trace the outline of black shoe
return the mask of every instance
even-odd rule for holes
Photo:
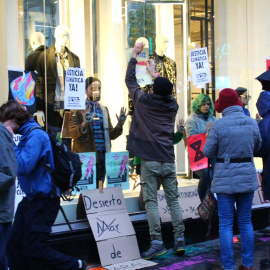
[[[150,260],[151,259],[157,256],[160,256],[166,253],[167,253],[167,251],[162,241],[154,240],[152,240],[149,249],[147,251],[142,253],[141,255],[142,259]]]
[[[183,255],[185,252],[185,242],[184,237],[178,237],[180,238],[175,238],[175,244],[173,249],[173,253],[176,254]]]

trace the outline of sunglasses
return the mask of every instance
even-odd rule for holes
[[[201,105],[203,106],[207,106],[205,105],[210,106],[212,105],[209,103],[205,103],[203,104]]]

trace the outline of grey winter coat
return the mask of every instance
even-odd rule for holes
[[[17,172],[17,163],[14,151],[13,144],[13,140],[11,135],[4,125],[0,122],[0,151],[1,155],[0,162],[0,223],[4,223],[11,222],[13,218],[14,212],[15,188],[15,179]]]
[[[257,122],[253,119],[245,115],[241,106],[236,105],[227,108],[222,111],[223,118],[215,121],[209,133],[209,135],[203,148],[204,155],[210,158],[217,157],[217,159],[224,158],[224,162],[216,162],[214,169],[214,174],[212,184],[212,191],[215,193],[220,193],[231,194],[252,192],[256,190],[258,186],[256,178],[256,171],[253,160],[253,154],[259,150],[261,146],[261,137]],[[229,159],[238,159],[251,158],[251,162],[231,163]]]
[[[206,133],[206,124],[209,122],[213,122],[217,119],[213,116],[209,116],[207,120],[203,119],[200,115],[193,112],[189,116],[186,123],[186,132],[187,138],[192,135]]]

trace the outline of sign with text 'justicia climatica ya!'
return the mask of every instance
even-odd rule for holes
[[[191,50],[190,51],[190,61],[191,71],[192,75],[193,85],[199,85],[212,82],[211,81],[211,76],[209,63],[208,58],[207,46],[203,48],[199,48]]]
[[[65,79],[65,94],[64,105],[64,109],[69,109],[78,110],[85,109],[85,69],[79,68],[68,68]]]

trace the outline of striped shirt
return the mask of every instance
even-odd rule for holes
[[[103,121],[103,117],[101,108],[99,104],[100,103],[86,101],[86,105],[90,105],[90,113],[92,116],[95,111],[95,116],[92,122],[91,121],[92,130],[95,142],[96,150],[99,151],[104,151],[105,149],[104,130]]]

